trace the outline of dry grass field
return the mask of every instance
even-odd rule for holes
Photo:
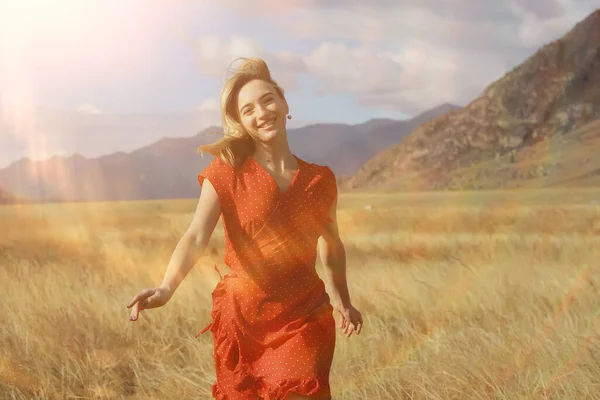
[[[334,400],[402,399],[600,399],[600,200],[600,190],[592,189],[340,195],[339,224],[347,250],[349,287],[353,301],[366,320],[362,334],[346,339],[339,330],[331,381]],[[0,206],[0,399],[208,399],[214,378],[211,337],[207,334],[195,339],[194,335],[210,321],[211,292],[219,277],[212,265],[222,266],[223,238],[220,222],[208,250],[165,307],[142,312],[140,320],[131,324],[126,304],[141,288],[159,285],[173,249],[191,219],[196,200],[28,205]]]

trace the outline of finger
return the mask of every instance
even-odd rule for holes
[[[348,330],[349,330],[352,324],[351,323],[349,319],[348,318],[347,323],[344,329],[344,334],[348,335]]]
[[[347,334],[347,338],[348,338],[353,334],[354,330],[354,328],[355,328],[353,324],[349,324],[349,329]]]
[[[345,320],[344,315],[340,313],[340,329],[342,329],[343,328],[345,324]]]
[[[130,316],[130,320],[132,321],[136,321],[138,317],[139,313],[139,301],[133,305],[132,310]]]
[[[135,303],[139,301],[142,296],[144,295],[144,291],[141,291],[131,300],[127,306],[127,308],[131,308]]]
[[[133,305],[130,320],[135,321],[137,320],[141,311],[147,307],[142,306],[144,302],[149,296],[150,298],[151,293],[150,289],[148,289],[143,291],[140,295],[140,297],[137,302]]]
[[[359,321],[356,328],[356,333],[359,334],[360,334],[361,330],[362,330],[363,322],[361,321]]]
[[[140,291],[130,302],[127,306],[127,308],[131,308],[134,304],[144,297],[147,297],[148,293],[151,290],[147,289],[143,289],[145,290]]]
[[[130,308],[139,300],[140,294],[138,294],[127,304],[127,308]]]

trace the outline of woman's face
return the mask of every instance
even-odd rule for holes
[[[285,100],[281,98],[273,85],[265,81],[256,79],[245,84],[241,89],[238,95],[238,110],[241,123],[253,139],[263,142],[268,142],[274,138],[280,133],[285,131],[286,123],[286,116],[290,110]]]

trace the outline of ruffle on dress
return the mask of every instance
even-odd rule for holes
[[[212,389],[212,395],[217,400],[258,400],[258,398],[265,400],[282,400],[289,394],[294,393],[305,396],[313,396],[322,393],[329,392],[329,387],[325,387],[319,383],[318,378],[292,379],[288,379],[270,383],[260,379],[253,378],[249,376],[248,381],[254,381],[250,384],[253,389],[247,392],[247,397],[239,397],[233,398],[226,395],[217,383],[213,384]],[[242,384],[235,387],[238,392],[242,393]],[[257,393],[258,397],[254,394]]]

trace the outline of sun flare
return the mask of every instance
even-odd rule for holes
[[[55,131],[63,131],[68,120],[60,121],[58,128],[51,130],[40,121],[39,108],[56,108],[73,109],[82,104],[97,104],[98,87],[122,86],[145,69],[165,28],[170,22],[165,13],[166,2],[151,0],[118,1],[114,0],[99,1],[83,0],[0,0],[0,129],[14,142],[26,147],[29,158],[44,159],[60,150],[62,138]],[[50,105],[42,102],[40,98],[43,93],[60,93],[62,98]],[[43,143],[54,143],[51,148]]]

